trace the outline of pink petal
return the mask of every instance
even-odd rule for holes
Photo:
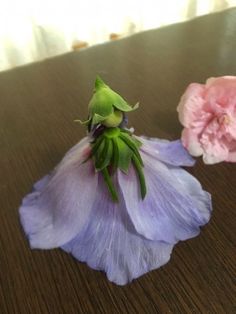
[[[228,159],[227,157],[226,161],[231,162],[236,162],[236,151],[232,152],[231,151],[228,155]]]
[[[236,162],[236,142],[235,140],[233,141],[229,144],[229,151],[230,149],[227,160],[229,162]]]
[[[204,85],[195,83],[191,83],[188,87],[185,92],[182,96],[180,100],[180,102],[177,108],[177,110],[179,113],[179,119],[183,126],[188,127],[190,127],[192,123],[196,120],[199,114],[202,110],[205,103],[203,96],[205,89]]]
[[[197,157],[197,156],[201,156],[203,153],[203,149],[198,137],[198,133],[197,135],[194,131],[194,129],[185,128],[182,132],[181,139],[184,147],[188,150],[191,155]]]
[[[229,114],[229,122],[227,126],[226,124],[226,131],[232,138],[232,139],[236,140],[236,117],[230,116]],[[235,115],[236,113],[236,108],[235,110]]]
[[[212,78],[207,80],[206,85],[206,90],[205,97],[211,105],[212,109],[217,108],[219,106],[224,109],[227,108],[231,108],[235,110],[236,100],[236,77],[230,76],[222,76],[224,77]]]
[[[221,162],[228,159],[229,151],[227,144],[225,144],[223,140],[216,140],[212,141],[208,140],[204,146],[203,159],[204,163],[209,164],[213,164]]]
[[[212,77],[207,79],[206,82],[206,86],[208,87],[220,85],[225,84],[232,84],[230,83],[235,84],[236,82],[236,77],[234,76],[223,76],[219,77]]]

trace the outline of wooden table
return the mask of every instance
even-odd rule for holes
[[[229,74],[236,75],[236,8],[225,12],[203,17],[189,22],[146,32],[121,40],[87,49],[83,51],[67,54],[6,72],[0,73],[0,267],[0,314],[51,313],[62,314],[85,313],[182,313],[236,313],[236,165],[224,163],[206,167],[199,159],[195,168],[188,170],[200,180],[206,190],[212,193],[214,210],[210,223],[203,228],[201,235],[196,238],[178,244],[175,248],[170,262],[162,268],[151,272],[123,287],[117,286],[109,282],[103,273],[92,270],[61,250],[30,250],[19,221],[18,210],[22,197],[29,192],[33,183],[51,170],[61,159],[65,152],[84,135],[85,129],[72,121],[76,118],[86,118],[88,101],[91,95],[96,74],[100,74],[106,82],[132,103],[140,101],[140,110],[129,115],[130,125],[134,126],[137,134],[144,134],[161,138],[178,139],[182,130],[175,110],[182,93],[190,82],[204,82],[207,77]]]

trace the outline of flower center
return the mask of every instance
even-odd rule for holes
[[[219,124],[228,125],[231,123],[231,120],[229,116],[230,115],[224,114],[220,116],[219,115],[218,120],[217,118]]]

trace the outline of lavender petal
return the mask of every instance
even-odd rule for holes
[[[96,201],[93,206],[88,223],[80,233],[71,241],[63,246],[62,249],[70,253],[79,260],[86,263],[93,269],[105,271],[109,280],[119,285],[123,285],[153,269],[157,268],[168,262],[173,246],[172,244],[156,241],[151,241],[143,237],[137,233],[127,213],[124,202],[121,196],[119,203],[112,202],[109,194],[102,178],[100,178],[96,196]]]
[[[83,155],[88,147],[88,139],[86,138],[69,151],[61,162],[50,176],[47,176],[35,184],[34,191],[25,197],[20,208],[20,216],[23,227],[29,239],[32,248],[42,248],[46,249],[60,246],[72,239],[82,229],[88,218],[93,204],[97,183],[97,176],[94,172],[94,168],[91,162],[82,163],[84,157]]]
[[[128,176],[120,172],[118,173],[119,183],[125,201],[125,205],[132,221],[137,231],[148,239],[162,241],[173,244],[181,240],[185,240],[193,237],[199,234],[199,227],[207,223],[210,219],[211,207],[211,199],[209,193],[203,191],[201,185],[196,179],[181,168],[170,166],[161,162],[156,158],[148,154],[142,153],[144,165],[144,171],[147,188],[147,194],[144,200],[141,199],[139,188],[133,167],[130,168]]]
[[[193,166],[195,162],[195,161],[190,155],[186,149],[185,149],[180,140],[171,141],[165,140],[161,140],[156,138],[136,137],[144,144],[141,146],[141,150],[146,153],[156,158],[161,161],[171,165],[178,166]]]

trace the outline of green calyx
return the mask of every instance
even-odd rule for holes
[[[132,108],[119,94],[112,90],[109,86],[105,84],[98,75],[95,82],[95,87],[94,94],[88,105],[89,112],[89,116],[88,120],[81,123],[88,125],[95,125],[100,123],[108,127],[115,127],[119,125],[122,121],[123,117],[123,113],[132,111],[138,108],[138,103]],[[80,122],[82,121],[76,120]]]
[[[129,168],[131,163],[132,163],[136,171],[139,181],[141,196],[143,200],[146,194],[146,187],[145,180],[143,172],[143,163],[139,152],[139,148],[141,144],[137,139],[133,138],[131,133],[125,130],[116,127],[114,128],[108,128],[98,137],[91,144],[92,146],[90,158],[93,158],[95,166],[96,171],[101,172],[103,176],[113,201],[118,201],[118,197],[117,192],[112,181],[112,176],[118,168],[123,172],[128,175]]]
[[[109,128],[104,131],[103,136],[107,138],[114,138],[119,137],[121,131],[120,128],[116,127],[112,128]]]
[[[88,107],[89,111],[88,120],[83,122],[79,120],[74,120],[86,125],[90,134],[94,139],[91,143],[91,152],[85,162],[92,157],[96,171],[101,173],[106,184],[113,201],[118,202],[118,194],[113,182],[113,177],[117,170],[121,170],[124,174],[129,175],[130,166],[132,165],[136,172],[139,183],[141,199],[144,199],[147,191],[143,169],[144,165],[139,150],[141,143],[127,130],[122,128],[127,122],[125,114],[138,108],[138,104],[132,107],[117,93],[104,83],[100,77],[96,77],[94,93],[89,103]]]

